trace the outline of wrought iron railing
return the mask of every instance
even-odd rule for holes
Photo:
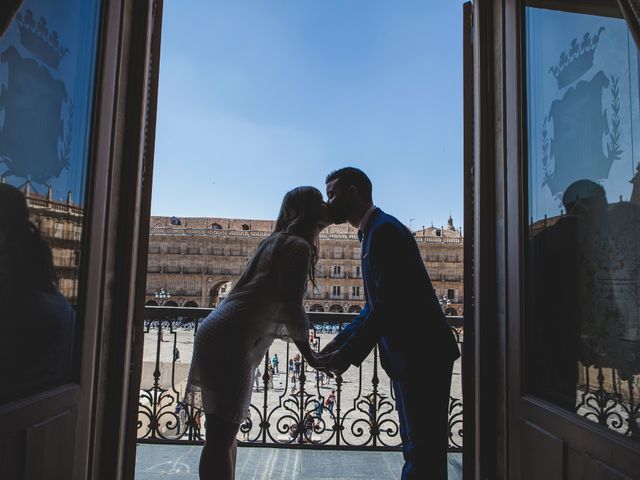
[[[401,446],[394,394],[390,380],[379,365],[377,347],[358,369],[352,368],[340,376],[332,379],[308,367],[302,358],[296,360],[297,349],[292,342],[276,340],[262,362],[247,417],[240,427],[237,441],[255,446],[310,448],[334,448],[376,450],[398,450]],[[200,322],[211,309],[187,308],[145,307],[145,357],[138,412],[138,441],[142,443],[203,443],[206,433],[205,415],[197,404],[184,395],[194,336]],[[462,423],[463,407],[461,389],[460,360],[454,368],[449,410],[449,451],[462,451]],[[351,314],[309,312],[309,317],[318,339],[311,344],[318,349],[355,316]],[[447,317],[462,351],[463,333],[462,317]],[[279,373],[271,372],[274,352],[280,354]],[[427,365],[424,379],[429,379]]]
[[[628,372],[622,374],[618,369],[584,365],[579,362],[579,381],[575,409],[577,414],[606,428],[636,439],[640,439],[640,375],[634,375]]]

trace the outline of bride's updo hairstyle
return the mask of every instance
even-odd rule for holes
[[[285,194],[273,233],[288,233],[297,235],[305,239],[309,244],[311,248],[311,259],[309,273],[309,278],[315,285],[315,266],[318,260],[319,224],[323,199],[322,194],[318,189],[308,186],[301,186],[293,189]]]

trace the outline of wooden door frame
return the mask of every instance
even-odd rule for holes
[[[146,249],[141,250],[140,245],[144,245],[150,210],[151,169],[155,127],[155,102],[158,60],[150,55],[154,20],[162,8],[162,0],[103,0],[102,32],[99,47],[92,155],[95,159],[95,179],[92,196],[95,205],[92,212],[86,308],[86,326],[84,332],[81,383],[87,387],[82,390],[84,396],[80,401],[78,433],[89,440],[75,462],[75,478],[110,479],[124,478],[127,462],[126,440],[128,399],[132,385],[132,351],[137,305],[142,305],[142,292],[136,288],[139,276],[146,272]]]
[[[464,222],[465,241],[464,246],[464,283],[465,287],[464,310],[465,314],[464,331],[465,341],[463,345],[462,370],[462,380],[463,400],[465,405],[463,417],[463,427],[464,437],[462,462],[464,479],[474,479],[475,463],[475,396],[475,357],[474,353],[475,337],[474,313],[475,307],[473,258],[474,260],[474,228],[475,216],[474,181],[475,175],[474,160],[474,73],[473,54],[474,50],[473,35],[473,4],[468,0],[463,6],[463,115],[464,131],[463,135],[464,163],[463,168],[464,176],[463,180]]]
[[[505,204],[504,192],[503,97],[503,5],[501,0],[474,0],[474,26],[473,30],[474,98],[474,151],[473,230],[474,238],[472,267],[467,264],[466,268],[473,268],[474,307],[471,320],[474,332],[474,410],[475,426],[473,448],[474,466],[473,479],[505,479],[506,471],[508,435],[505,414],[507,410],[506,356],[505,307],[505,292],[497,291],[500,286],[504,287],[504,259],[505,247],[502,221]]]

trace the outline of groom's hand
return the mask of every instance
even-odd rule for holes
[[[330,371],[335,374],[342,374],[349,368],[349,362],[344,359],[344,357],[339,350],[333,350],[327,351],[330,344],[321,351],[317,358],[319,367],[326,371]]]

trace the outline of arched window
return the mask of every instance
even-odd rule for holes
[[[315,304],[311,306],[309,310],[311,312],[324,312],[324,308],[321,306],[323,305]]]
[[[348,312],[349,313],[358,313],[363,309],[358,305],[353,305],[349,307]]]
[[[190,307],[197,308],[198,306],[198,304],[194,301],[188,301],[182,306],[186,307]]]
[[[158,303],[156,301],[152,300],[148,300],[145,304],[145,306],[158,306]]]
[[[242,226],[242,230],[246,231],[250,230],[250,226],[247,224],[243,224]]]
[[[344,311],[343,307],[339,305],[335,305],[335,304],[331,306],[329,310],[330,312],[339,313],[343,313]]]
[[[212,229],[215,230],[222,230],[222,226],[220,224],[216,223],[212,223],[211,226]]]
[[[165,301],[164,306],[169,307],[178,307],[178,306],[177,302],[173,301],[174,300],[170,300],[166,302]]]

